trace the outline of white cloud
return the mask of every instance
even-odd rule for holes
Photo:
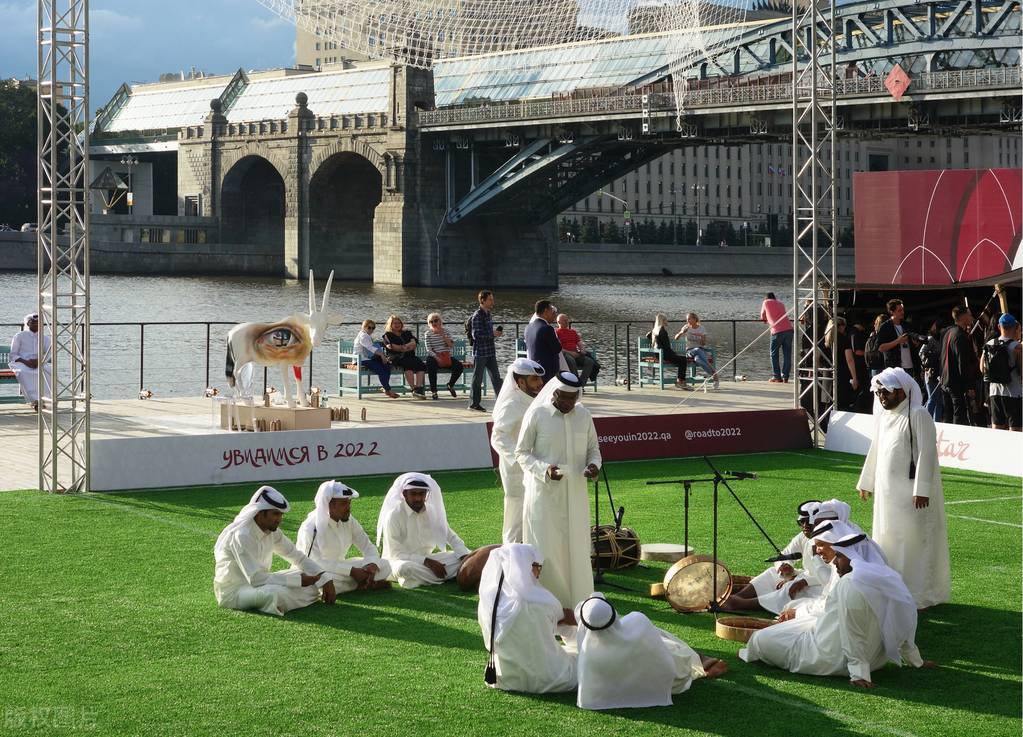
[[[272,16],[267,18],[257,17],[250,18],[250,26],[256,30],[261,31],[275,31],[279,29],[294,25],[280,16]]]
[[[144,24],[141,18],[135,16],[125,15],[109,9],[90,8],[90,30],[96,33],[134,31],[141,30]]]

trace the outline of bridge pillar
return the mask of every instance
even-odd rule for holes
[[[308,99],[304,91],[296,94],[296,106],[288,114],[288,130],[292,133],[294,144],[289,148],[287,164],[288,174],[287,180],[295,185],[286,190],[284,225],[284,271],[286,277],[295,279],[304,278],[308,275],[310,260],[310,249],[309,236],[311,224],[309,210],[309,174],[307,164],[310,158],[309,141],[304,132],[308,130],[315,118],[314,113],[307,107]]]

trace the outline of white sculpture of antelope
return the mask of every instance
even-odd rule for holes
[[[242,368],[251,363],[264,366],[278,366],[281,371],[285,396],[289,408],[308,405],[301,387],[301,368],[313,349],[319,345],[328,326],[340,323],[341,317],[328,311],[330,294],[334,271],[329,274],[320,308],[316,307],[314,275],[311,269],[309,275],[309,313],[293,315],[275,323],[242,323],[232,328],[227,335],[226,379],[234,391],[228,405],[228,427],[232,429],[237,401],[241,392],[240,384]]]

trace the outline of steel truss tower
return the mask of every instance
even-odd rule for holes
[[[88,199],[88,0],[38,0],[38,103],[38,211],[38,283],[40,400],[38,425],[40,489],[56,493],[84,491],[89,488],[90,389],[89,378],[89,222]]]
[[[794,366],[794,405],[806,408],[811,424],[811,438],[815,447],[822,442],[827,417],[836,402],[837,390],[837,335],[830,348],[825,347],[825,327],[836,315],[836,192],[835,187],[836,133],[835,0],[794,0],[792,6],[792,143],[793,311],[795,315],[793,342]]]

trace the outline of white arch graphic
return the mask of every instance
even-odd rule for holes
[[[922,244],[914,248],[903,258],[893,275],[891,284],[894,284],[903,266],[910,257],[918,250],[922,251],[921,260],[923,265],[923,262],[925,253],[930,255],[939,263],[949,276],[950,283],[955,283],[956,279],[952,275],[947,266],[938,255]],[[923,280],[923,269],[921,275],[921,283]]]
[[[992,177],[998,186],[1003,196],[1009,216],[1011,229],[1011,233],[1015,235],[1016,229],[1011,206],[1008,200],[1007,194],[1005,193],[1004,188],[993,169],[988,169],[987,171]]]
[[[959,280],[961,281],[967,265],[979,248],[986,243],[989,244],[998,250],[1002,255],[1006,263],[1011,269],[1012,265],[1010,260],[1007,254],[1000,246],[990,239],[985,237],[978,241],[968,255],[964,262],[959,274]]]

